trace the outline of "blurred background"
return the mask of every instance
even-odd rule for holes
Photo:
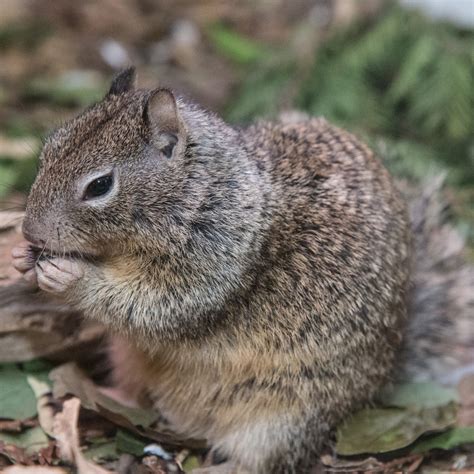
[[[0,208],[21,207],[36,170],[36,159],[44,134],[104,95],[113,74],[132,63],[138,67],[140,87],[166,85],[216,111],[235,124],[243,125],[258,117],[272,117],[283,110],[300,109],[315,115],[322,115],[356,133],[370,144],[397,176],[415,184],[440,172],[446,172],[446,194],[452,216],[474,248],[474,157],[473,118],[474,0],[228,0],[0,0]]]

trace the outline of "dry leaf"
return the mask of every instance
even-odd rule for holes
[[[182,439],[174,433],[166,426],[158,426],[154,423],[159,419],[159,414],[153,410],[147,410],[125,406],[101,392],[95,384],[73,363],[67,363],[53,370],[50,374],[50,378],[53,382],[53,392],[55,398],[60,398],[68,394],[74,395],[81,400],[83,407],[96,412],[114,423],[140,435],[168,445],[181,446],[200,448],[205,447],[205,442],[201,440]]]
[[[335,456],[329,454],[325,454],[320,457],[321,461],[326,467],[331,468],[327,470],[334,472],[363,471],[367,471],[379,468],[384,464],[373,457],[369,457],[364,459],[353,460],[341,459]]]
[[[37,400],[38,421],[44,432],[53,438],[53,432],[54,410],[51,403],[52,394],[49,385],[45,382],[32,375],[28,375],[27,380],[34,393]]]
[[[2,420],[4,419],[0,420],[0,431],[17,432],[21,432],[22,430],[22,420]]]
[[[54,419],[53,432],[59,448],[61,457],[64,461],[73,463],[77,466],[78,474],[111,474],[111,472],[87,460],[82,453],[79,444],[79,438],[77,426],[81,402],[78,398],[73,398],[64,402],[63,407],[63,411],[57,414]]]
[[[145,456],[142,461],[142,464],[146,466],[151,474],[167,474],[168,471],[167,466],[167,462],[161,459],[156,456]]]
[[[64,469],[50,466],[45,467],[41,466],[11,466],[3,470],[4,474],[66,474],[69,472]]]
[[[383,462],[373,457],[369,457],[362,459],[352,459],[350,460],[327,454],[320,456],[321,461],[325,467],[324,472],[339,472],[343,473],[352,472],[381,472],[388,473],[401,471],[404,467],[404,472],[415,472],[416,470],[423,460],[423,456],[418,454],[396,458],[390,461]]]

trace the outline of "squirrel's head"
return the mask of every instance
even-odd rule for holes
[[[172,92],[161,88],[150,91],[134,90],[135,72],[131,67],[117,76],[104,99],[58,129],[47,139],[41,154],[38,174],[29,195],[23,229],[25,237],[35,245],[55,253],[75,253],[99,256],[115,252],[124,252],[151,239],[161,239],[160,245],[183,239],[182,222],[192,200],[189,195],[192,190],[184,190],[185,160],[188,144],[186,126],[180,115],[178,104]],[[183,197],[185,192],[189,193],[184,204]]]

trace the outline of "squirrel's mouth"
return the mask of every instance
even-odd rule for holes
[[[90,253],[75,251],[64,251],[60,252],[50,249],[46,247],[39,247],[32,244],[30,247],[33,256],[36,261],[46,260],[50,258],[69,258],[83,260],[93,260],[97,258],[97,256]]]

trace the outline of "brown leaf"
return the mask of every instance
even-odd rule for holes
[[[11,462],[15,463],[26,464],[32,464],[31,456],[29,456],[25,453],[25,449],[12,445],[4,443],[3,441],[0,441],[0,454],[8,458]]]
[[[359,471],[363,471],[363,472],[382,467],[384,464],[373,457],[369,457],[364,459],[351,460],[343,459],[333,456],[329,454],[325,454],[320,458],[325,467],[329,467],[328,471],[337,472]]]
[[[21,432],[24,428],[29,427],[33,427],[37,425],[37,421],[32,419],[20,420],[8,420],[2,419],[0,422],[0,431],[11,432]]]
[[[63,411],[59,413],[55,416],[53,429],[56,440],[60,451],[61,459],[67,462],[73,463],[77,466],[78,474],[111,474],[111,472],[85,459],[81,451],[79,444],[79,439],[77,426],[81,402],[78,398],[73,398],[64,402],[63,407]]]
[[[27,376],[27,380],[34,393],[37,400],[38,421],[44,432],[50,436],[53,436],[53,430],[54,410],[52,404],[52,397],[51,390],[48,384],[32,375]]]
[[[398,458],[386,463],[384,466],[384,472],[391,473],[397,471],[401,471],[409,473],[416,472],[417,469],[423,461],[424,457],[420,453],[415,455],[411,455],[404,457]],[[402,469],[405,465],[406,467],[404,470]]]
[[[69,473],[65,469],[57,467],[45,466],[11,466],[2,471],[6,474],[65,474]]]
[[[323,472],[379,472],[390,473],[402,470],[405,472],[416,472],[416,470],[423,461],[423,455],[418,454],[397,458],[387,462],[383,462],[373,457],[369,457],[361,459],[346,459],[326,454],[320,457],[320,459],[326,468]]]
[[[53,462],[56,449],[56,445],[54,441],[50,439],[49,445],[46,447],[41,449],[38,453],[38,458],[39,464],[44,465],[44,464],[51,465]]]
[[[167,466],[167,462],[161,459],[156,456],[145,456],[142,461],[142,464],[148,467],[150,474],[167,474],[168,472]]]
[[[17,432],[21,432],[22,430],[22,420],[0,420],[0,431]]]
[[[61,398],[68,394],[74,395],[80,399],[83,407],[96,412],[117,425],[124,427],[140,435],[168,445],[192,447],[201,448],[205,446],[205,442],[201,440],[187,440],[181,438],[167,428],[151,426],[160,417],[156,411],[128,407],[102,393],[94,383],[73,363],[68,363],[57,368],[50,373],[50,378],[53,382],[53,392],[55,398]]]

